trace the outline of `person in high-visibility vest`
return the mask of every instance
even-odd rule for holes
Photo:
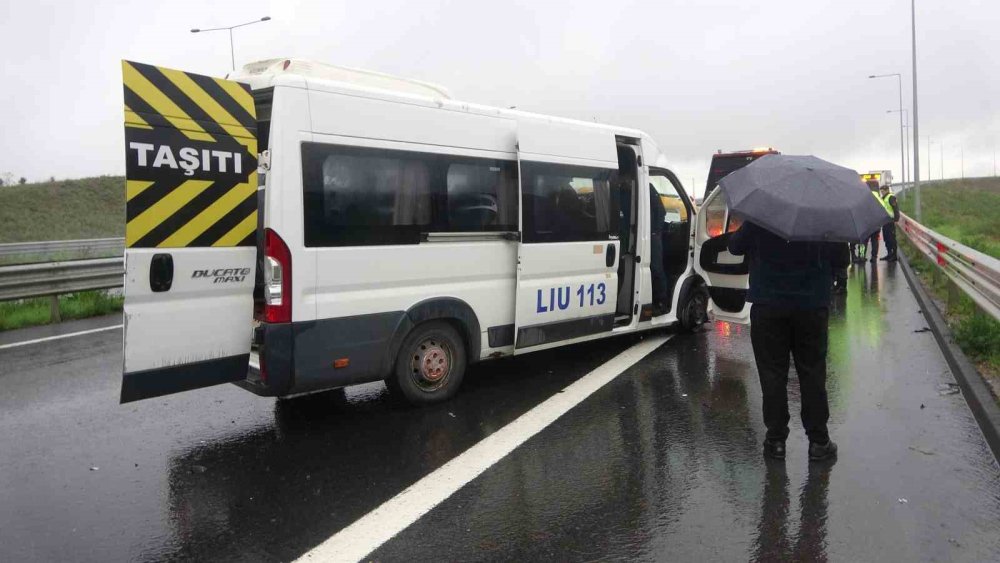
[[[879,232],[877,229],[870,237],[868,241],[868,257],[871,263],[875,263],[878,259],[879,247]],[[872,195],[881,205],[885,205],[879,195],[879,186],[877,181],[873,180],[869,180],[867,183]]]
[[[895,223],[900,219],[900,213],[896,196],[892,192],[889,185],[881,186],[880,194],[881,193],[880,201],[887,212],[894,220],[882,227],[882,233],[886,248],[887,255],[881,260],[893,262],[897,260],[897,251],[896,232]]]

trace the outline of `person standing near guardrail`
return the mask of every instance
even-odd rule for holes
[[[880,200],[887,212],[891,215],[893,220],[882,227],[882,235],[885,243],[887,255],[881,260],[892,262],[897,261],[897,251],[896,230],[895,223],[899,221],[900,213],[896,196],[892,193],[889,185],[881,186],[880,193],[881,197]]]
[[[874,264],[878,260],[879,248],[879,230],[874,231],[868,239],[868,248],[867,250],[869,261]],[[879,195],[879,186],[877,181],[869,180],[867,183],[872,195],[879,203],[882,207],[886,206]]]

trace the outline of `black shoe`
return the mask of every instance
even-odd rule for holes
[[[763,452],[766,457],[783,460],[785,458],[786,450],[784,441],[770,440],[766,440],[764,443]]]
[[[890,256],[886,256],[880,259],[882,261],[887,261],[891,260],[891,258]]]
[[[870,260],[871,263],[876,263],[877,259],[876,257],[872,257]]]
[[[808,455],[810,461],[822,461],[835,458],[837,456],[838,446],[831,440],[824,444],[810,443]]]
[[[892,255],[892,256],[885,259],[889,262],[894,262],[898,261],[898,257],[896,255]]]

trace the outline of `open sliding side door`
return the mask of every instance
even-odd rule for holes
[[[706,280],[710,296],[709,311],[719,320],[745,324],[749,324],[750,304],[746,302],[748,285],[748,264],[745,256],[735,256],[728,251],[727,245],[732,232],[738,229],[740,223],[738,219],[730,216],[720,189],[715,189],[709,195],[696,215],[694,269]]]
[[[518,150],[520,187],[521,237],[518,253],[515,324],[517,351],[613,330],[618,286],[617,272],[619,252],[618,229],[619,218],[618,201],[611,192],[611,180],[618,167],[616,140],[610,131],[559,122],[523,122],[518,123]]]
[[[256,250],[257,200],[257,147],[255,105],[248,85],[123,60],[126,167],[126,224],[123,382],[121,403],[244,379],[247,375],[250,349]]]

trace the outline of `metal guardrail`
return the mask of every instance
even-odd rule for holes
[[[76,254],[83,258],[111,254],[124,254],[124,238],[105,238],[103,239],[68,240],[62,241],[50,241],[0,244],[0,259],[17,256],[40,255]]]
[[[0,267],[0,301],[49,296],[82,291],[122,287],[124,279],[124,257],[107,258],[9,266]]]
[[[918,223],[905,214],[901,214],[899,225],[919,251],[936,263],[939,268],[983,310],[1000,321],[1000,259],[995,258],[950,239]]]

